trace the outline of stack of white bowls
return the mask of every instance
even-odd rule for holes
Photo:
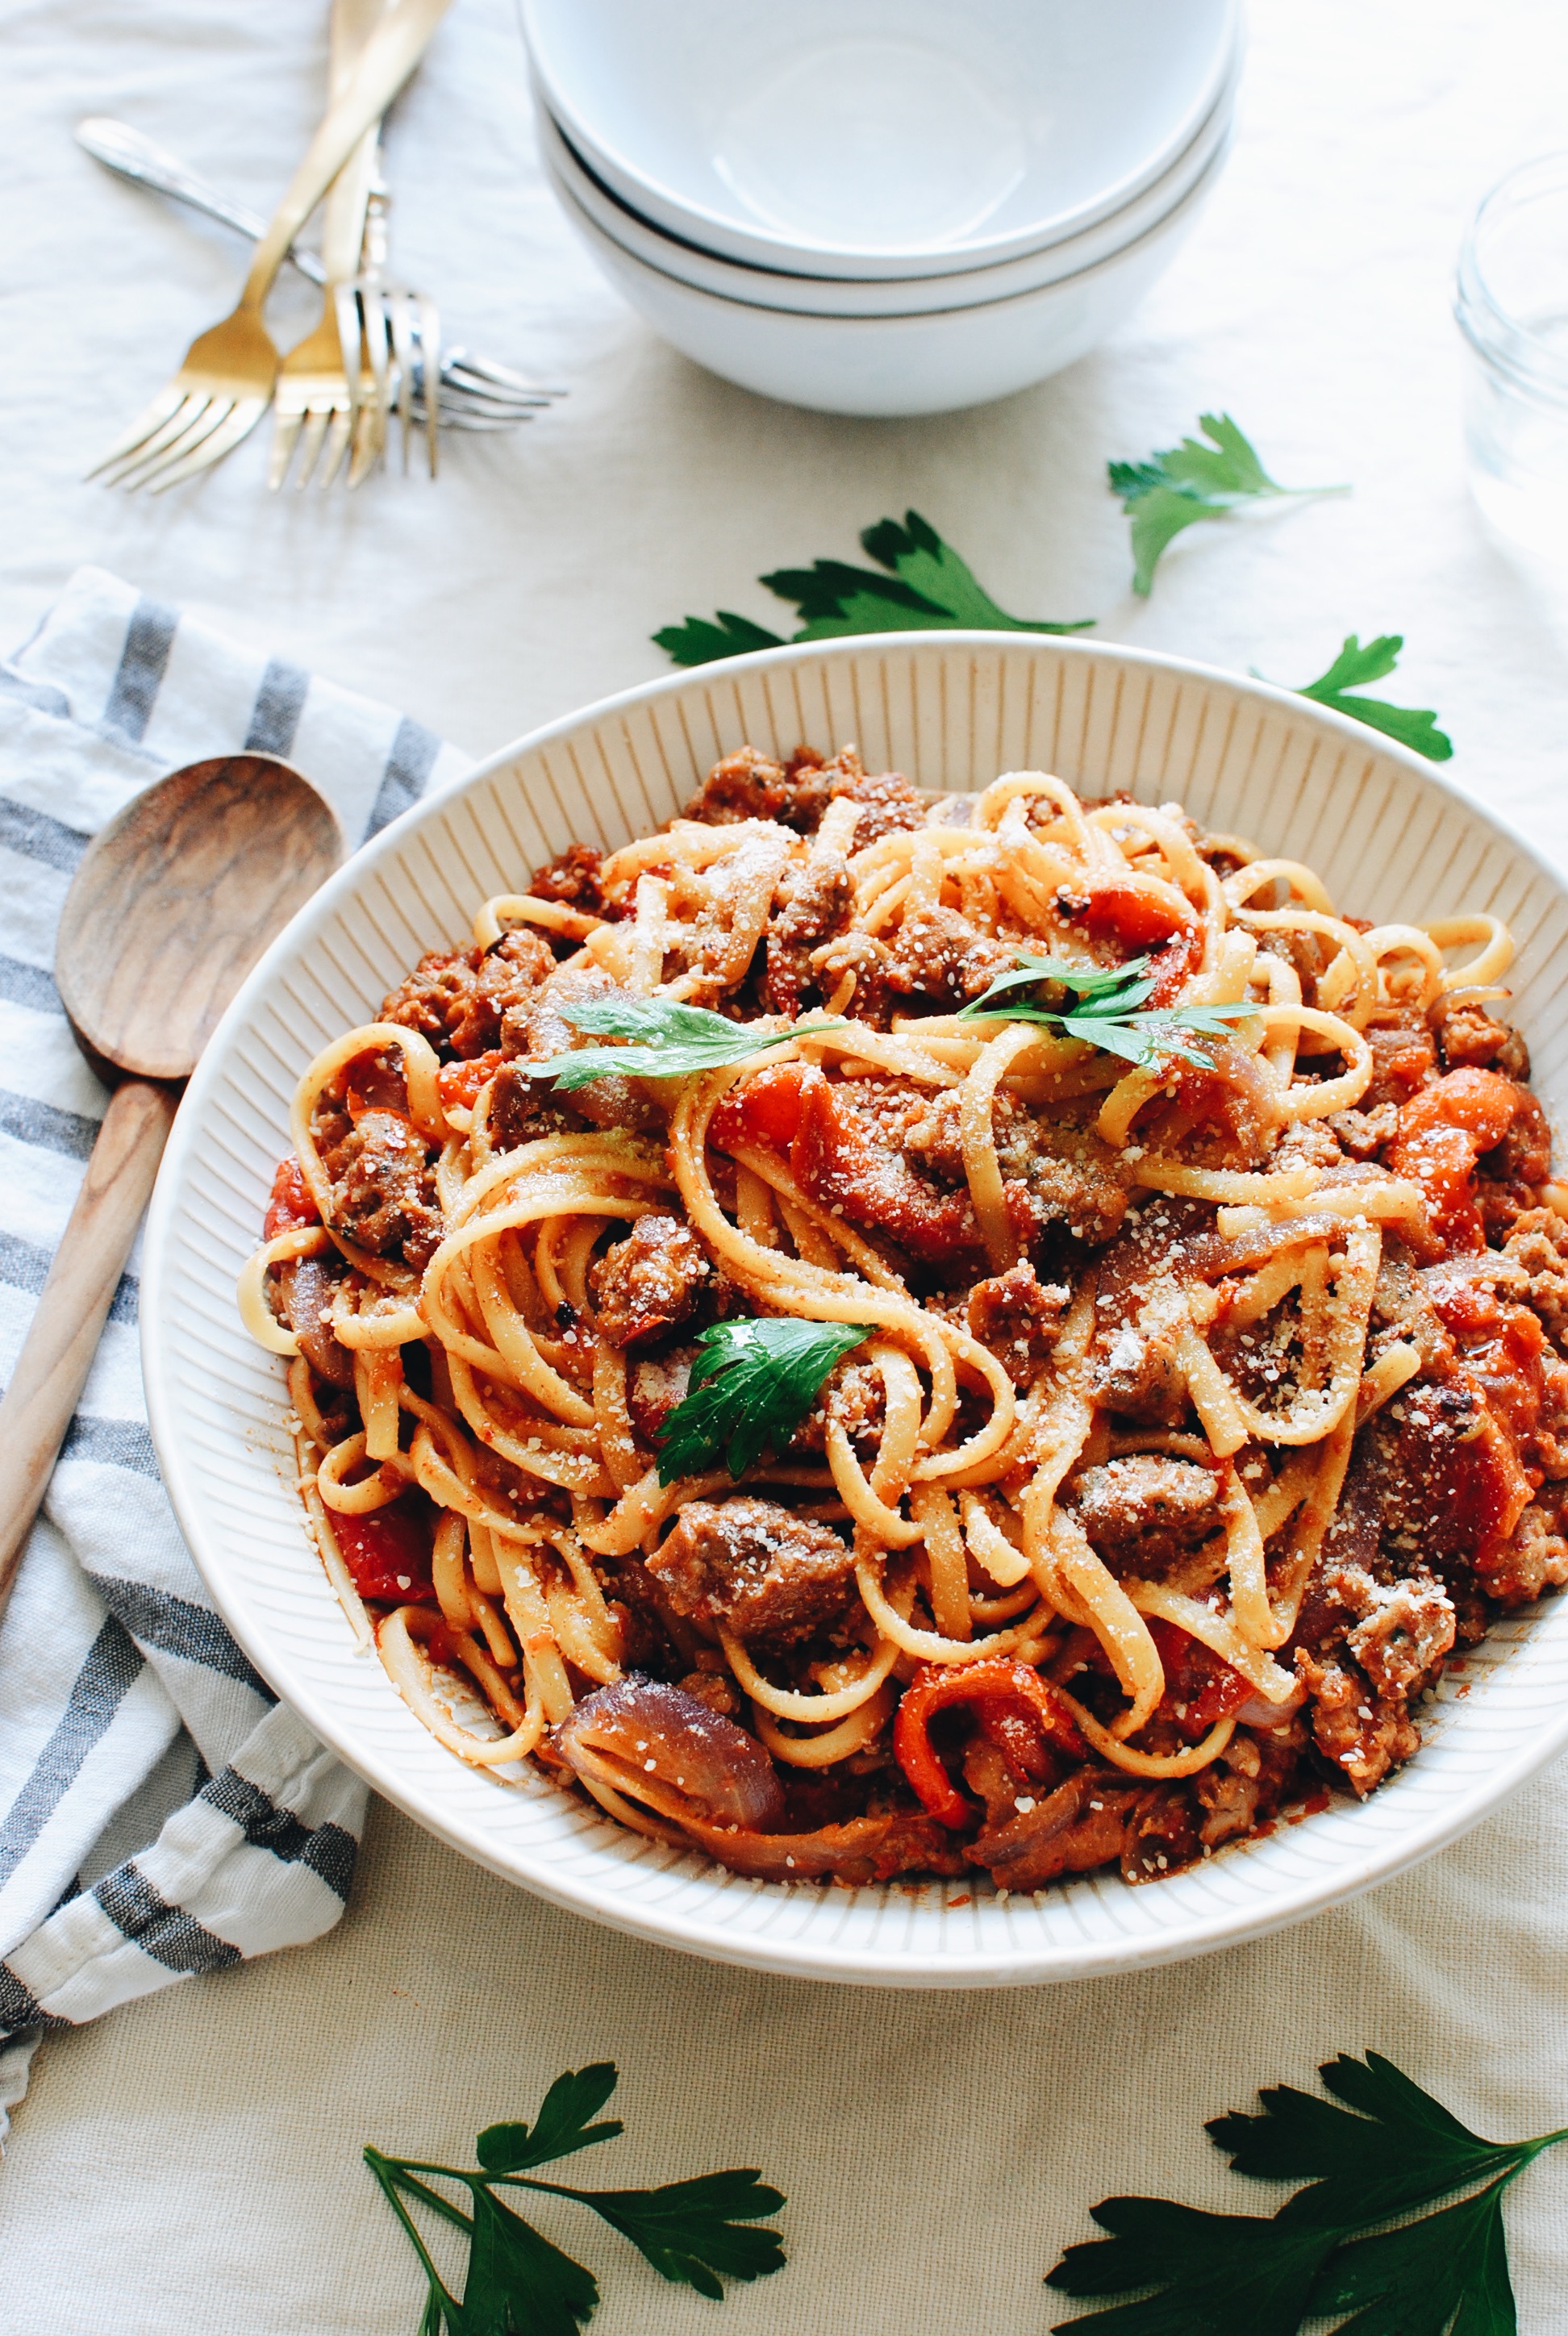
[[[521,0],[546,164],[567,213],[607,277],[667,340],[715,372],[769,396],[831,412],[885,416],[942,411],[1006,395],[1072,363],[1117,326],[1168,266],[1224,164],[1243,46],[1240,0]]]

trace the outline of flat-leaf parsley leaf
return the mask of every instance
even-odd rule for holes
[[[658,1438],[658,1479],[666,1484],[710,1468],[722,1455],[732,1478],[737,1481],[768,1447],[778,1455],[811,1410],[824,1379],[841,1358],[872,1333],[873,1325],[780,1319],[745,1319],[720,1323],[700,1334],[687,1394],[670,1414]]]
[[[1501,2212],[1502,2191],[1540,2152],[1568,2137],[1568,2128],[1508,2146],[1480,2138],[1383,2056],[1369,2051],[1363,2061],[1343,2053],[1320,2070],[1325,2085],[1347,2107],[1286,2086],[1262,2090],[1263,2115],[1230,2114],[1206,2127],[1238,2172],[1268,2179],[1315,2176],[1271,2217],[1209,2214],[1155,2197],[1109,2198],[1091,2212],[1110,2238],[1068,2247],[1047,2283],[1076,2297],[1156,2291],[1057,2326],[1088,2336],[1295,2336],[1304,2321],[1332,2317],[1343,2336],[1514,2336],[1516,2325]],[[1376,2226],[1466,2188],[1474,2194],[1440,2212],[1388,2232]]]
[[[792,639],[800,642],[891,630],[978,628],[1060,634],[1086,629],[1094,619],[1067,622],[1018,618],[1003,609],[980,586],[969,566],[919,513],[909,510],[902,523],[886,518],[861,532],[861,545],[880,568],[865,569],[835,560],[819,559],[808,569],[781,569],[757,579],[780,598],[794,603],[803,623]],[[690,667],[781,643],[779,637],[727,610],[713,620],[687,617],[683,624],[662,628],[652,638],[679,665]]]
[[[1228,1025],[1256,1011],[1248,1002],[1153,1008],[1145,1005],[1156,984],[1147,972],[1148,958],[1141,956],[1111,968],[1081,965],[1019,949],[1015,968],[998,976],[985,993],[962,1009],[960,1018],[985,1017],[1039,1022],[1064,1037],[1076,1038],[1141,1068],[1151,1068],[1174,1056],[1204,1067],[1211,1064],[1213,1045],[1229,1035]],[[1025,988],[1075,993],[1072,997],[1019,999],[1009,994]]]
[[[541,2180],[521,2171],[619,2135],[619,2121],[588,2122],[616,2088],[617,2069],[608,2062],[560,2076],[550,2088],[532,2127],[521,2122],[492,2125],[478,2136],[478,2168],[453,2167],[365,2148],[365,2160],[419,2256],[428,2288],[418,2336],[577,2336],[600,2301],[598,2282],[589,2271],[557,2247],[494,2194],[502,2185],[533,2190],[588,2206],[631,2242],[663,2277],[722,2300],[724,2278],[752,2280],[782,2269],[784,2258],[778,2232],[755,2226],[786,2202],[755,2169],[731,2169],[648,2190],[592,2191]],[[449,2288],[410,2210],[414,2201],[471,2242],[461,2299]],[[471,2211],[465,2212],[432,2184],[442,2180],[467,2191]]]
[[[1398,635],[1378,637],[1363,646],[1355,633],[1345,638],[1340,652],[1322,676],[1294,692],[1378,730],[1435,763],[1450,760],[1455,750],[1451,740],[1438,726],[1435,710],[1407,708],[1359,694],[1361,685],[1385,677],[1394,671],[1405,638]]]
[[[798,1037],[827,1034],[848,1027],[842,1019],[813,1022],[771,1031],[735,1022],[706,1009],[664,998],[616,998],[563,1007],[564,1019],[591,1035],[613,1036],[633,1042],[629,1046],[588,1047],[521,1066],[532,1078],[553,1078],[562,1092],[571,1092],[609,1074],[656,1078],[680,1077],[735,1065]]]
[[[1135,563],[1134,591],[1147,597],[1160,555],[1177,534],[1200,521],[1222,518],[1242,508],[1269,500],[1290,500],[1349,492],[1343,485],[1292,491],[1281,485],[1267,473],[1252,444],[1228,414],[1200,415],[1198,427],[1210,443],[1186,436],[1177,447],[1157,452],[1143,462],[1108,462],[1108,481],[1129,517]]]

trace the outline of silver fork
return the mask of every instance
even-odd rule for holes
[[[386,281],[388,191],[379,171],[370,191],[365,221],[361,277],[354,288],[355,302],[340,303],[339,326],[346,359],[351,337],[357,346],[362,334],[373,382],[383,443],[392,407],[395,402],[402,427],[403,469],[409,470],[410,441],[415,425],[414,397],[418,349],[440,350],[440,321],[434,302],[426,296]],[[430,476],[437,476],[440,399],[424,403],[424,418]]]
[[[77,141],[99,162],[122,178],[174,200],[255,241],[265,231],[266,220],[246,208],[229,201],[176,158],[129,125],[109,117],[88,117],[76,125]],[[538,386],[507,367],[456,346],[436,353],[441,423],[461,429],[489,430],[513,427],[568,393],[561,389]],[[415,316],[414,320],[413,414],[415,423],[423,422],[427,367]],[[321,262],[310,250],[291,247],[287,258],[307,281],[323,287],[327,279]]]

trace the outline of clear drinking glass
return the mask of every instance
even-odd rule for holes
[[[1471,487],[1485,514],[1509,538],[1568,566],[1568,151],[1546,154],[1514,170],[1485,196],[1461,246],[1454,309],[1470,352],[1466,407],[1466,433]]]

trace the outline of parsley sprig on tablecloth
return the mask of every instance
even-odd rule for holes
[[[1198,521],[1222,519],[1267,501],[1297,500],[1349,492],[1344,485],[1295,490],[1281,486],[1265,470],[1251,443],[1229,414],[1203,414],[1198,421],[1202,438],[1184,437],[1176,447],[1152,453],[1144,462],[1108,462],[1109,483],[1129,516],[1135,561],[1134,591],[1147,597],[1161,554],[1176,535]]]
[[[588,2207],[626,2237],[667,2280],[690,2285],[706,2296],[722,2300],[726,2277],[748,2281],[778,2271],[785,2262],[778,2232],[755,2226],[786,2202],[752,2169],[728,2170],[648,2190],[584,2190],[531,2177],[531,2169],[616,2137],[624,2130],[618,2119],[590,2123],[618,2082],[615,2064],[606,2062],[561,2075],[548,2090],[532,2127],[522,2122],[493,2124],[477,2136],[475,2169],[452,2167],[365,2147],[364,2158],[419,2256],[428,2288],[418,2336],[576,2336],[598,2306],[600,2292],[592,2273],[550,2243],[496,2195],[501,2187],[522,2188],[569,2199]],[[415,2204],[468,2237],[469,2253],[460,2297],[446,2283],[410,2209]],[[465,2211],[432,2185],[441,2180],[467,2191],[471,2211]]]
[[[1322,676],[1295,692],[1375,728],[1436,763],[1451,759],[1454,750],[1451,740],[1438,726],[1435,710],[1403,707],[1361,694],[1361,686],[1393,673],[1405,639],[1401,635],[1380,636],[1363,646],[1355,633],[1346,638],[1340,651]]]
[[[1514,2336],[1516,2325],[1502,2216],[1503,2192],[1540,2154],[1568,2136],[1568,2128],[1510,2145],[1480,2138],[1385,2057],[1369,2051],[1363,2061],[1343,2052],[1319,2072],[1334,2101],[1286,2086],[1261,2090],[1262,2115],[1231,2114],[1205,2127],[1240,2174],[1306,2182],[1272,2217],[1213,2214],[1159,2198],[1107,2198],[1090,2212],[1108,2238],[1068,2247],[1047,2283],[1075,2298],[1143,2295],[1056,2325],[1088,2336],[1294,2336],[1307,2320],[1329,2319],[1343,2336]],[[1469,2195],[1392,2230],[1379,2227],[1464,2190]]]
[[[886,518],[862,532],[860,542],[883,572],[820,557],[810,568],[777,569],[758,580],[796,608],[803,625],[789,639],[796,643],[889,631],[967,628],[1064,635],[1087,629],[1095,619],[1063,622],[1014,618],[989,597],[963,560],[919,513],[909,510],[902,524]],[[1147,597],[1161,554],[1176,535],[1201,521],[1222,521],[1247,509],[1349,492],[1341,485],[1290,490],[1270,476],[1251,441],[1229,414],[1201,415],[1199,433],[1138,462],[1108,462],[1108,478],[1131,522],[1135,592]],[[1402,708],[1361,694],[1361,685],[1391,673],[1404,638],[1385,635],[1363,647],[1353,634],[1325,674],[1296,692],[1381,731],[1433,761],[1446,761],[1454,750],[1431,710]],[[733,610],[719,609],[712,619],[691,617],[652,636],[677,665],[691,667],[785,645],[784,637]]]
[[[979,585],[969,567],[918,512],[908,511],[903,524],[887,518],[863,530],[859,541],[882,572],[819,557],[809,569],[780,569],[758,579],[771,592],[795,605],[803,625],[790,638],[798,643],[882,631],[969,628],[1064,634],[1087,628],[1094,619],[1067,622],[1018,618],[1003,609]],[[732,611],[719,610],[714,620],[689,618],[652,636],[677,665],[689,667],[784,643],[784,638]]]

